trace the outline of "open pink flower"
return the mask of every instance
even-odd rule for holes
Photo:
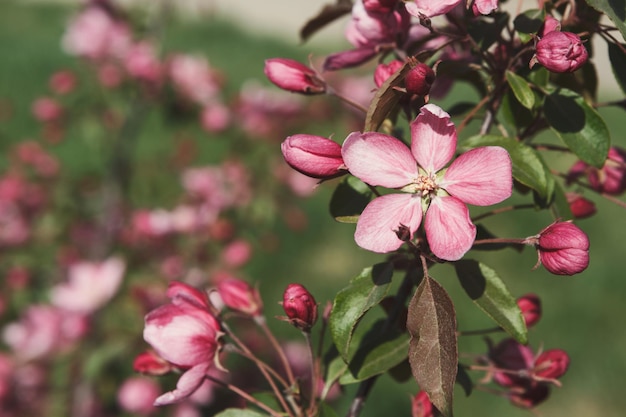
[[[365,249],[380,253],[386,253],[398,249],[403,243],[397,232],[406,226],[411,238],[420,225],[423,213],[426,213],[424,227],[431,251],[439,258],[452,261],[460,259],[471,247],[476,235],[476,228],[470,220],[467,204],[485,206],[498,203],[509,197],[512,192],[512,167],[510,157],[504,148],[491,146],[473,149],[457,158],[448,168],[444,168],[452,158],[456,148],[457,134],[448,114],[436,105],[428,104],[423,107],[417,117],[411,124],[412,143],[410,149],[401,141],[393,137],[375,132],[362,133],[354,132],[349,135],[342,148],[342,157],[351,174],[371,185],[397,189],[407,194],[390,194],[377,197],[368,204],[358,220],[355,236],[356,243]]]

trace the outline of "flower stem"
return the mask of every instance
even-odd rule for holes
[[[254,318],[255,323],[260,327],[272,345],[280,359],[281,363],[282,363],[286,373],[289,384],[293,389],[296,383],[291,366],[288,361],[288,360],[284,351],[267,325],[266,321],[264,316],[258,316]]]
[[[223,381],[213,377],[209,375],[205,375],[205,378],[213,382],[226,388],[240,396],[249,402],[269,413],[273,417],[283,417],[283,414],[278,412],[256,399],[246,392],[240,388],[232,384]]]

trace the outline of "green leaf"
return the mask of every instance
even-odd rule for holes
[[[361,381],[385,372],[402,362],[406,359],[408,354],[409,340],[408,335],[404,332],[399,331],[395,326],[389,326],[386,322],[386,318],[376,321],[359,342],[359,345],[355,353],[349,362],[349,368],[351,373],[357,381]]]
[[[329,324],[331,335],[341,357],[347,362],[349,355],[352,336],[359,322],[370,309],[380,303],[387,293],[393,273],[393,263],[381,263],[363,270],[360,275],[353,279],[349,286],[340,291],[335,298],[329,320]]]
[[[326,403],[322,401],[319,405],[319,411],[317,415],[319,417],[337,417],[337,415],[335,411]]]
[[[348,176],[340,183],[334,191],[330,201],[330,212],[336,221],[343,223],[356,223],[360,214],[370,201],[372,197],[372,193],[368,186],[357,178],[352,176]]]
[[[608,51],[611,64],[614,76],[619,85],[624,93],[626,93],[626,54],[624,54],[618,45],[613,43],[608,43]],[[626,48],[626,43],[621,45]]]
[[[456,318],[453,303],[443,288],[434,280],[427,275],[422,280],[409,304],[407,323],[407,329],[411,336],[409,351],[409,360],[414,378],[422,390],[426,391],[431,401],[440,412],[446,417],[451,417],[453,412],[453,390],[458,368],[458,359],[456,329]]]
[[[598,11],[606,14],[620,31],[624,39],[626,39],[626,2],[618,0],[586,0],[587,3]]]
[[[472,393],[474,385],[464,366],[460,364],[458,366],[456,382],[462,387],[467,397]]]
[[[544,97],[544,111],[548,124],[562,141],[583,161],[598,168],[602,167],[606,159],[610,145],[610,136],[609,131],[602,117],[577,94],[571,90],[560,89]]]
[[[527,331],[524,319],[514,297],[510,293],[495,271],[483,263],[473,260],[461,260],[454,264],[456,272],[462,287],[475,304],[501,327],[523,345],[527,343]]]
[[[533,109],[535,102],[535,97],[534,93],[528,83],[525,79],[508,70],[506,72],[506,78],[514,94],[517,99],[522,105],[528,109]]]
[[[483,135],[471,137],[462,143],[463,147],[473,148],[481,146],[500,146],[508,151],[512,161],[512,170],[513,176],[516,180],[538,192],[544,198],[548,198],[551,184],[554,180],[539,153],[532,148],[511,138],[494,135]]]
[[[401,97],[407,93],[397,90],[403,87],[404,79],[410,68],[409,63],[405,63],[403,67],[385,81],[377,91],[369,106],[365,121],[364,132],[371,131],[377,131],[383,122],[395,107]]]
[[[266,417],[269,415],[247,409],[237,408],[229,408],[215,415],[214,417]]]
[[[545,16],[545,11],[542,9],[530,9],[518,15],[514,20],[514,27],[523,43],[530,41],[533,37],[529,34],[534,34],[538,32],[543,24]]]

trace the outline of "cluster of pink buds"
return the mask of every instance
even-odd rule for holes
[[[548,398],[550,390],[550,384],[560,386],[559,380],[566,372],[569,365],[569,357],[566,352],[560,349],[553,349],[535,354],[530,347],[521,344],[510,338],[502,341],[490,350],[489,359],[494,368],[492,375],[494,382],[507,390],[506,395],[514,405],[524,408],[532,408]]]

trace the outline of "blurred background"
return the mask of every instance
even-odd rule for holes
[[[360,129],[361,115],[326,97],[301,97],[278,91],[262,75],[265,58],[284,57],[318,64],[325,55],[349,47],[341,35],[347,19],[339,20],[304,44],[298,40],[298,30],[323,4],[300,0],[237,1],[123,2],[120,10],[135,29],[134,38],[148,40],[122,67],[108,67],[79,55],[90,47],[71,42],[68,32],[82,7],[74,2],[57,2],[5,0],[0,5],[0,178],[0,311],[0,398],[8,416],[74,416],[189,415],[190,409],[212,416],[211,393],[191,405],[133,412],[121,405],[118,389],[133,376],[132,359],[147,347],[141,336],[145,313],[163,302],[168,280],[181,278],[201,287],[230,275],[259,284],[271,328],[284,338],[298,340],[299,333],[272,317],[283,314],[279,303],[284,287],[291,282],[304,283],[322,306],[364,268],[385,258],[360,250],[353,242],[353,225],[335,223],[327,207],[336,181],[318,184],[293,172],[282,161],[279,145],[286,136],[304,132],[333,138],[341,142],[348,132]],[[621,416],[626,406],[621,384],[626,370],[626,334],[621,319],[626,314],[623,239],[626,222],[624,208],[590,193],[598,214],[577,223],[590,237],[590,267],[575,277],[557,277],[540,268],[532,270],[538,258],[533,251],[470,252],[469,257],[482,260],[498,271],[515,297],[532,292],[543,300],[543,318],[530,332],[532,346],[564,349],[571,355],[571,367],[548,401],[537,408],[538,415],[561,417]],[[56,308],[63,304],[57,294],[77,262],[114,258],[124,259],[125,277],[115,293],[75,317],[79,335],[68,331],[66,343],[58,340],[71,324],[39,318],[31,306]],[[410,402],[418,387],[411,381],[399,384],[385,376],[376,383],[362,416],[410,415]],[[523,416],[529,412],[511,406],[507,400],[477,390],[469,398],[457,387],[455,410],[456,416]],[[455,300],[460,330],[491,327],[490,321],[467,299],[451,267],[441,266],[431,272]],[[483,224],[503,236],[520,237],[534,235],[553,221],[548,213],[530,210],[488,218]],[[365,71],[334,77],[333,83],[356,99],[368,100],[375,85]],[[190,84],[171,75],[177,56],[205,59],[206,94],[195,77]],[[600,108],[611,130],[613,145],[624,146],[623,108]],[[599,102],[623,98],[609,71],[600,75]],[[477,94],[467,86],[459,86],[437,103],[444,108],[459,100],[476,101]],[[461,340],[460,350],[481,355],[486,350],[483,339],[475,337]],[[552,166],[564,172],[575,160],[555,153]],[[160,393],[174,388],[176,378],[160,378]],[[346,413],[350,394],[335,403],[339,416]],[[527,202],[528,197],[516,194],[511,202]],[[46,338],[41,329],[58,329]]]

